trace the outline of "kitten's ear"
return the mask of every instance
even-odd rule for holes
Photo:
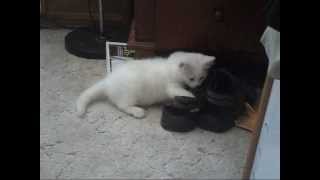
[[[211,68],[211,66],[213,66],[215,62],[215,60],[216,58],[212,56],[207,56],[207,58],[204,64],[204,69],[207,70]]]

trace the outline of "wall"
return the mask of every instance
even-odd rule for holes
[[[280,80],[274,80],[271,94],[268,106],[265,117],[264,123],[262,128],[260,137],[253,166],[251,173],[251,179],[280,179]]]

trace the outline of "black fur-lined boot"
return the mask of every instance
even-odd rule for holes
[[[196,119],[198,127],[202,129],[214,132],[224,132],[230,129],[235,126],[235,120],[240,116],[246,111],[245,105],[242,99],[243,95],[241,85],[239,80],[229,72],[223,69],[213,69],[210,73],[209,82],[206,87],[206,105],[199,112]]]
[[[195,98],[181,96],[177,96],[173,101],[163,106],[161,121],[161,126],[165,129],[169,131],[180,132],[187,132],[193,130],[196,126],[196,122],[194,121],[195,117],[196,119],[197,113],[200,109],[200,105],[199,101]]]
[[[177,97],[171,102],[163,107],[161,121],[161,126],[168,131],[183,132],[187,132],[192,130],[197,126],[202,129],[214,132],[224,132],[235,126],[235,120],[246,112],[246,109],[242,97],[244,96],[242,87],[239,79],[234,76],[229,72],[223,69],[212,69],[210,72],[208,77],[204,83],[198,88],[191,90],[196,97],[197,98],[183,97]]]

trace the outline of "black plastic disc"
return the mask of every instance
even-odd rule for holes
[[[106,50],[105,48],[106,38],[101,38],[98,33],[98,32],[92,30],[92,29],[86,27],[84,28],[78,28],[69,33],[65,38],[65,47],[68,52],[74,55],[79,57],[83,57],[89,59],[100,59],[104,60],[106,57]]]

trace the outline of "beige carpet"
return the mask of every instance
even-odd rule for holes
[[[240,178],[244,164],[249,141],[249,133],[237,128],[223,134],[217,134],[197,129],[192,132],[184,134],[168,132],[162,129],[159,123],[161,114],[160,107],[150,108],[146,119],[134,119],[122,113],[107,103],[100,102],[91,106],[87,115],[83,120],[76,117],[74,103],[79,94],[86,88],[105,75],[105,66],[104,61],[88,60],[76,57],[66,52],[64,48],[64,37],[69,30],[40,30],[40,166],[40,179],[56,178],[61,179],[71,178],[75,179],[94,178],[128,178],[132,179],[151,178],[155,179],[164,178],[212,179],[221,178],[236,179]]]

